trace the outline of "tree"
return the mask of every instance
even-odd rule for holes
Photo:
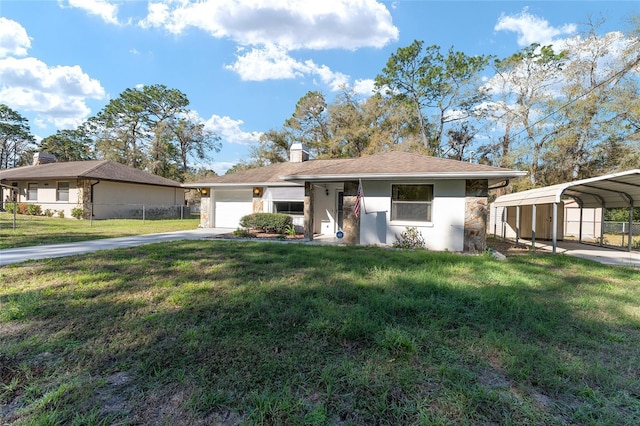
[[[19,165],[29,147],[29,145],[35,141],[34,137],[30,134],[30,127],[27,119],[4,104],[0,104],[0,169],[5,169],[15,167]]]
[[[53,135],[47,137],[42,140],[39,145],[40,151],[56,155],[57,161],[81,161],[95,159],[92,149],[93,142],[90,135],[87,132],[84,126],[81,126],[73,130],[59,130]]]
[[[526,157],[529,171],[530,185],[535,187],[538,181],[541,157],[545,146],[554,134],[546,122],[537,120],[546,114],[550,100],[554,97],[553,89],[561,82],[561,70],[566,56],[565,52],[555,53],[551,46],[542,46],[538,44],[533,44],[508,57],[494,62],[495,75],[488,84],[496,98],[492,105],[491,112],[488,116],[504,130],[498,143],[480,148],[484,153],[491,153],[499,159],[498,165],[505,167],[513,167],[518,155]],[[522,133],[524,141],[520,143],[520,152],[513,152],[517,148],[518,138]]]
[[[413,107],[418,124],[418,130],[424,146],[430,155],[442,155],[443,136],[449,123],[458,122],[473,119],[478,111],[477,107],[487,98],[488,94],[479,84],[480,73],[489,64],[490,56],[471,56],[449,49],[447,56],[442,55],[439,46],[434,45],[423,48],[423,42],[415,40],[410,46],[400,48],[391,56],[380,74],[376,76],[375,82],[378,89],[386,88],[387,95],[408,101]],[[427,118],[429,114],[434,117],[430,122]]]
[[[112,159],[132,167],[143,169],[149,165],[152,170],[159,172],[166,169],[159,166],[161,151],[167,151],[161,156],[171,156],[170,147],[166,140],[167,133],[163,127],[167,121],[185,112],[189,102],[185,94],[176,89],[169,89],[163,85],[144,86],[140,89],[126,89],[118,98],[111,100],[107,106],[95,117],[90,120],[91,127],[95,133],[96,139],[96,149],[101,157]],[[152,164],[148,162],[149,157]]]
[[[189,169],[188,162],[190,156],[202,161],[210,159],[210,152],[219,152],[221,148],[220,141],[220,137],[205,128],[204,123],[198,123],[186,117],[174,118],[168,121],[168,126],[174,139],[180,161],[180,169],[182,173],[186,173]]]
[[[596,33],[597,24],[592,24],[585,36],[573,38],[567,42],[570,59],[563,71],[564,83],[561,90],[561,96],[552,101],[552,107],[555,112],[553,121],[554,139],[545,156],[545,177],[550,177],[555,181],[565,181],[584,178],[613,171],[620,168],[620,153],[626,152],[626,156],[638,159],[637,114],[640,91],[638,85],[637,73],[640,69],[640,40],[627,37],[619,32],[612,32],[599,37]],[[613,54],[622,47],[622,54]]]

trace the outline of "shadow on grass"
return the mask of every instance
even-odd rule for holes
[[[364,247],[334,247],[267,243],[199,241],[153,245],[7,268],[3,277],[20,283],[1,288],[0,357],[6,365],[3,384],[19,375],[26,384],[5,396],[0,403],[19,401],[33,417],[47,410],[33,401],[41,401],[71,375],[89,391],[60,405],[61,416],[104,411],[104,382],[86,377],[103,378],[120,371],[131,375],[131,386],[122,391],[133,402],[110,414],[147,424],[162,421],[207,424],[213,417],[264,424],[281,424],[544,423],[629,423],[640,417],[640,388],[638,375],[640,327],[637,310],[639,273],[559,256],[522,256],[500,263],[487,256],[463,256],[447,253],[411,252]],[[153,406],[172,402],[176,407],[169,413]],[[32,366],[30,383],[24,366]],[[50,361],[39,368],[44,353]]]

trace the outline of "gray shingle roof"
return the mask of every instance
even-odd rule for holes
[[[493,180],[502,180],[525,175],[524,172],[478,164],[403,152],[395,151],[363,157],[346,159],[314,160],[299,163],[280,163],[227,175],[213,177],[186,184],[186,186],[196,186],[200,183],[204,186],[265,184],[291,182],[366,178],[373,179],[404,178],[479,178]]]
[[[19,180],[78,179],[76,178],[94,179],[134,183],[162,186],[177,187],[182,186],[179,182],[154,175],[144,171],[132,168],[110,160],[91,160],[87,161],[79,161],[52,163],[8,169],[0,171],[0,181]]]

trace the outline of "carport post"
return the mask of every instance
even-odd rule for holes
[[[580,206],[580,210],[579,221],[580,219],[579,226],[579,241],[580,243],[582,242],[582,238],[583,220],[583,208],[581,204]]]
[[[515,244],[517,245],[519,241],[520,233],[520,205],[516,206],[516,237]]]
[[[535,249],[536,231],[536,221],[537,217],[536,206],[534,203],[532,206],[532,248]]]
[[[629,211],[629,217],[628,238],[628,251],[631,252],[632,248],[632,242],[633,234],[632,230],[633,218],[634,204],[632,200]]]
[[[497,207],[498,206],[494,207],[494,216],[493,214],[494,220],[494,238],[496,238],[497,234],[497,211],[498,211]]]
[[[552,216],[552,245],[553,249],[552,250],[553,254],[556,254],[557,242],[557,213],[558,203],[554,201],[553,205]]]
[[[602,246],[604,241],[604,232],[605,212],[605,208],[604,204],[602,204],[601,213],[601,224],[600,228],[601,232],[600,233],[599,246]]]

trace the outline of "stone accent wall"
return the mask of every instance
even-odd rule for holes
[[[211,228],[212,224],[210,216],[212,198],[209,196],[202,196],[200,203],[200,223],[199,227],[204,228]]]
[[[488,211],[487,207],[488,185],[488,180],[467,180],[465,192],[465,214],[464,235],[463,250],[469,252],[483,252],[486,248],[486,227]]]
[[[252,212],[255,213],[260,213],[264,212],[264,204],[263,199],[258,197],[254,197],[252,200],[253,205],[252,206]]]
[[[76,183],[78,192],[78,205],[83,208],[83,214],[82,218],[87,220],[91,218],[91,181],[86,179],[77,179]]]
[[[344,214],[343,221],[344,243],[349,244],[358,245],[360,242],[360,217],[356,217],[353,211],[355,205],[358,186],[358,181],[348,181],[344,182],[343,205],[343,210]],[[361,215],[363,210],[361,207]]]

